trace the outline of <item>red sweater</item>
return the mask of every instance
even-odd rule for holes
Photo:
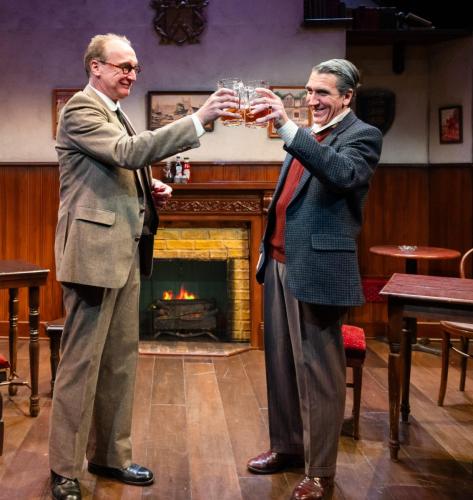
[[[275,224],[273,233],[269,241],[270,247],[270,254],[272,258],[280,262],[285,263],[285,245],[284,238],[286,218],[286,210],[298,185],[304,171],[304,167],[295,157],[290,164],[288,173],[279,197],[276,203],[275,212]],[[331,127],[313,136],[319,143],[328,136],[331,131]]]

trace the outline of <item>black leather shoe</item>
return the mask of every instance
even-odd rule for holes
[[[304,467],[304,458],[300,455],[294,455],[274,452],[270,450],[248,460],[247,467],[250,472],[257,474],[271,474],[285,469],[291,467]]]
[[[132,464],[126,468],[113,468],[94,464],[90,462],[88,464],[88,470],[90,473],[105,477],[116,479],[124,483],[133,485],[144,486],[152,484],[154,481],[154,476],[151,470],[137,464]]]
[[[52,497],[56,500],[81,500],[81,494],[79,482],[77,479],[70,479],[55,473],[54,471],[51,471],[51,485]]]

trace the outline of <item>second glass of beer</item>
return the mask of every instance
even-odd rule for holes
[[[230,108],[226,110],[232,113],[236,113],[240,115],[238,118],[234,117],[228,117],[222,116],[221,120],[224,126],[235,126],[240,125],[243,121],[243,110],[241,104],[243,96],[244,88],[244,84],[240,79],[234,78],[224,78],[217,81],[217,88],[225,88],[230,89],[235,91],[239,100],[238,107]]]
[[[269,114],[269,109],[264,109],[255,113],[250,111],[250,103],[253,99],[263,96],[256,91],[257,88],[268,88],[267,82],[262,80],[253,80],[249,81],[246,81],[244,85],[245,95],[245,106],[244,120],[245,126],[253,128],[262,127],[267,127],[268,122],[262,123],[257,123],[256,120],[265,116]]]

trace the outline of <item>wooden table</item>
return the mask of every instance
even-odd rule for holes
[[[408,274],[417,274],[417,270],[418,260],[449,260],[459,258],[461,255],[459,251],[445,248],[424,246],[404,245],[379,245],[370,247],[370,252],[379,255],[405,259],[405,272]],[[440,355],[440,351],[434,348],[428,347],[429,339],[424,339],[418,342],[417,339],[417,324],[416,319],[412,319],[406,318],[406,322],[409,323],[408,327],[412,332],[412,349],[418,351],[427,352],[431,354]],[[409,380],[410,373],[405,377]]]
[[[390,350],[388,364],[389,393],[390,453],[392,459],[397,461],[399,448],[399,416],[401,408],[404,423],[408,420],[409,411],[408,402],[409,380],[405,380],[406,366],[410,375],[411,353],[411,337],[413,333],[409,327],[410,323],[402,321],[404,318],[446,320],[473,323],[473,280],[456,278],[405,274],[395,273],[379,294],[388,297],[388,334]],[[404,406],[407,399],[407,406],[400,407],[401,391],[401,374],[403,374],[402,400]]]
[[[9,392],[12,396],[16,393],[17,385],[29,385],[25,382],[21,382],[16,372],[17,365],[18,311],[18,289],[22,287],[28,287],[29,305],[29,347],[31,391],[30,402],[30,416],[37,416],[39,412],[38,379],[39,373],[39,347],[38,338],[39,316],[39,287],[46,283],[49,270],[34,264],[19,260],[0,260],[0,289],[9,289],[9,351],[10,371],[9,380],[13,382],[9,386]]]
[[[461,256],[460,251],[445,248],[422,246],[416,246],[402,245],[398,246],[394,245],[380,245],[370,247],[370,252],[380,255],[406,259],[405,260],[405,272],[409,274],[417,274],[417,263],[419,259],[426,260],[446,260],[458,258]]]

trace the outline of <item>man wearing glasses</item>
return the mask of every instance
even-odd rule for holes
[[[60,183],[60,202],[55,246],[57,278],[62,284],[66,318],[62,336],[61,355],[54,392],[50,433],[50,462],[52,477],[52,494],[55,499],[75,500],[82,498],[78,478],[86,454],[89,472],[121,481],[128,484],[145,486],[153,483],[153,473],[145,467],[132,463],[130,432],[138,345],[138,321],[140,274],[151,275],[154,237],[158,224],[158,209],[171,197],[171,188],[152,177],[149,164],[200,145],[199,138],[204,132],[203,126],[221,116],[234,116],[222,110],[233,106],[236,99],[232,91],[221,89],[212,95],[196,113],[157,130],[136,134],[120,107],[120,101],[128,96],[140,70],[136,55],[128,39],[112,34],[94,36],[85,52],[84,63],[89,82],[84,91],[76,93],[64,107],[59,123],[56,148],[59,161]]]

